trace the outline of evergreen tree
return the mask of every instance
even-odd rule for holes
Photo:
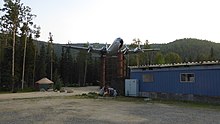
[[[66,52],[64,48],[62,48],[62,51],[60,63],[60,70],[62,81],[63,79],[64,86],[69,86],[73,84],[74,82],[74,78],[77,73],[75,73],[75,69],[73,67],[74,65],[72,56],[70,50],[70,48],[66,48]]]
[[[59,67],[61,68],[59,68],[61,79],[63,80],[64,84],[65,87],[65,81],[66,83],[65,76],[65,63],[66,59],[65,54],[65,49],[63,46],[62,49],[61,58],[59,64],[60,62],[60,66]]]
[[[34,87],[35,80],[36,68],[36,61],[38,49],[38,42],[36,41],[35,49],[34,54],[34,65],[33,70],[33,74],[32,78],[33,76],[32,83]],[[34,29],[33,32],[35,40],[37,40],[40,36],[40,30],[41,30],[40,26],[38,26],[34,25]]]
[[[210,55],[209,60],[215,60],[214,55],[214,50],[212,46],[210,50]]]
[[[139,53],[137,53],[141,55],[139,55],[140,59],[140,65],[147,65],[151,64],[150,60],[151,61],[150,59],[152,58],[150,58],[153,53],[153,52],[148,51],[148,53],[146,50],[145,52]],[[149,43],[147,39],[144,44],[145,45],[141,45],[142,49],[150,49],[150,45],[147,43]]]
[[[37,61],[38,59],[36,68],[37,72],[37,80],[38,80],[42,78],[46,77],[46,55],[45,46],[43,43],[40,49],[40,54],[38,56]]]
[[[209,60],[208,56],[204,55],[206,54],[200,53],[202,54],[198,54],[196,58],[196,60],[197,62]]]
[[[84,80],[85,72],[85,68],[86,62],[85,64],[87,57],[87,52],[85,51],[79,51],[77,58],[77,62],[78,72],[78,82],[79,86],[84,86]]]
[[[53,77],[54,86],[54,90],[60,90],[62,86],[62,82],[59,74],[58,73],[57,68],[54,72]]]
[[[1,20],[1,23],[0,24],[2,29],[1,30],[4,34],[5,37],[6,35],[6,46],[8,43],[8,36],[11,35],[12,39],[9,44],[12,46],[12,60],[11,65],[12,63],[11,69],[11,73],[12,91],[14,91],[15,83],[16,82],[20,82],[20,76],[22,73],[22,81],[24,81],[24,70],[21,74],[20,72],[21,68],[20,69],[20,64],[21,62],[19,58],[22,54],[21,55],[20,49],[22,45],[21,41],[19,42],[17,35],[19,35],[18,32],[18,30],[22,27],[20,27],[23,23],[23,29],[20,29],[26,32],[23,32],[24,35],[25,33],[27,38],[27,31],[28,24],[32,24],[31,20],[33,15],[29,12],[31,12],[31,8],[27,6],[23,6],[25,5],[19,1],[21,0],[4,0],[4,7],[0,9],[1,12],[3,12],[3,15],[0,20]],[[25,58],[26,54],[25,55],[26,47],[26,41],[25,44],[25,48],[23,53],[23,58]],[[23,61],[23,71],[25,68],[25,61]]]
[[[4,26],[4,27],[10,35],[11,33],[13,38],[12,47],[12,65],[11,69],[12,85],[12,90],[14,93],[15,79],[15,53],[16,41],[16,37],[17,31],[22,21],[23,8],[23,4],[19,2],[21,1],[19,0],[4,0],[4,7],[0,9],[4,14],[1,18],[1,22]]]
[[[0,69],[1,67],[0,76],[1,77],[0,80],[1,80],[0,83],[0,88],[1,86],[0,90],[9,90],[12,86],[11,81],[12,83],[11,72],[11,64],[12,66],[11,61],[12,63],[11,58],[12,49],[7,47],[4,48],[4,53],[2,57],[3,59],[0,64],[1,64],[0,67],[1,65]]]
[[[25,74],[25,80],[27,83],[26,85],[29,87],[34,87],[34,83],[32,83],[33,75],[34,63],[35,59],[34,61],[33,57],[35,53],[35,46],[33,42],[32,35],[33,34],[30,34],[27,41],[27,47],[28,45],[27,50],[26,59]]]
[[[54,52],[53,45],[53,40],[51,32],[49,32],[49,40],[47,46],[47,55],[46,59],[47,65],[46,63],[47,67],[46,66],[47,77],[49,77],[51,81],[53,76],[53,69],[54,55],[53,56]]]

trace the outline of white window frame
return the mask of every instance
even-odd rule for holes
[[[154,82],[154,75],[150,73],[146,73],[148,74],[143,74],[142,77],[142,81],[146,83]],[[149,75],[151,77],[147,80],[149,81],[146,81],[144,76],[146,75]]]
[[[180,73],[180,82],[185,83],[194,83],[195,81],[195,73]],[[186,75],[185,80],[181,80],[183,79],[182,76],[182,75]],[[189,76],[189,75],[194,75],[190,77]],[[191,80],[191,78],[192,78],[192,79]]]

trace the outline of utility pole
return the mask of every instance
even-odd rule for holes
[[[50,33],[52,32],[49,32],[49,43],[50,47],[49,45],[50,51],[51,64],[50,67],[51,71],[50,69],[51,74],[50,77],[51,75],[50,80],[52,80],[53,75],[52,77],[53,69],[53,52],[52,45],[53,47],[52,43],[53,39],[52,37],[54,36]]]

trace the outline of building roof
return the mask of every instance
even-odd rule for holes
[[[129,66],[130,69],[148,69],[150,70],[158,68],[171,68],[176,67],[174,68],[182,67],[186,67],[201,66],[205,66],[216,65],[220,65],[220,61],[203,61],[199,62],[189,62],[181,63],[165,64],[160,64],[150,65],[134,66]]]
[[[47,78],[42,78],[42,79],[34,83],[43,84],[53,84],[55,82],[53,82]]]

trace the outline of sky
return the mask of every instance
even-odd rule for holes
[[[41,27],[41,36],[38,40],[48,41],[49,32],[52,32],[54,43],[59,43],[64,44],[69,42],[74,43],[84,43],[88,42],[93,43],[111,43],[118,37],[122,38],[126,44],[130,44],[134,38],[139,38],[144,43],[147,39],[150,44],[157,43],[167,43],[177,40],[175,39],[190,38],[194,38],[212,41],[215,42],[220,43],[220,13],[219,0],[21,0],[23,4],[32,8],[32,13],[37,15],[33,22]],[[0,5],[2,7],[3,0],[1,0]]]

